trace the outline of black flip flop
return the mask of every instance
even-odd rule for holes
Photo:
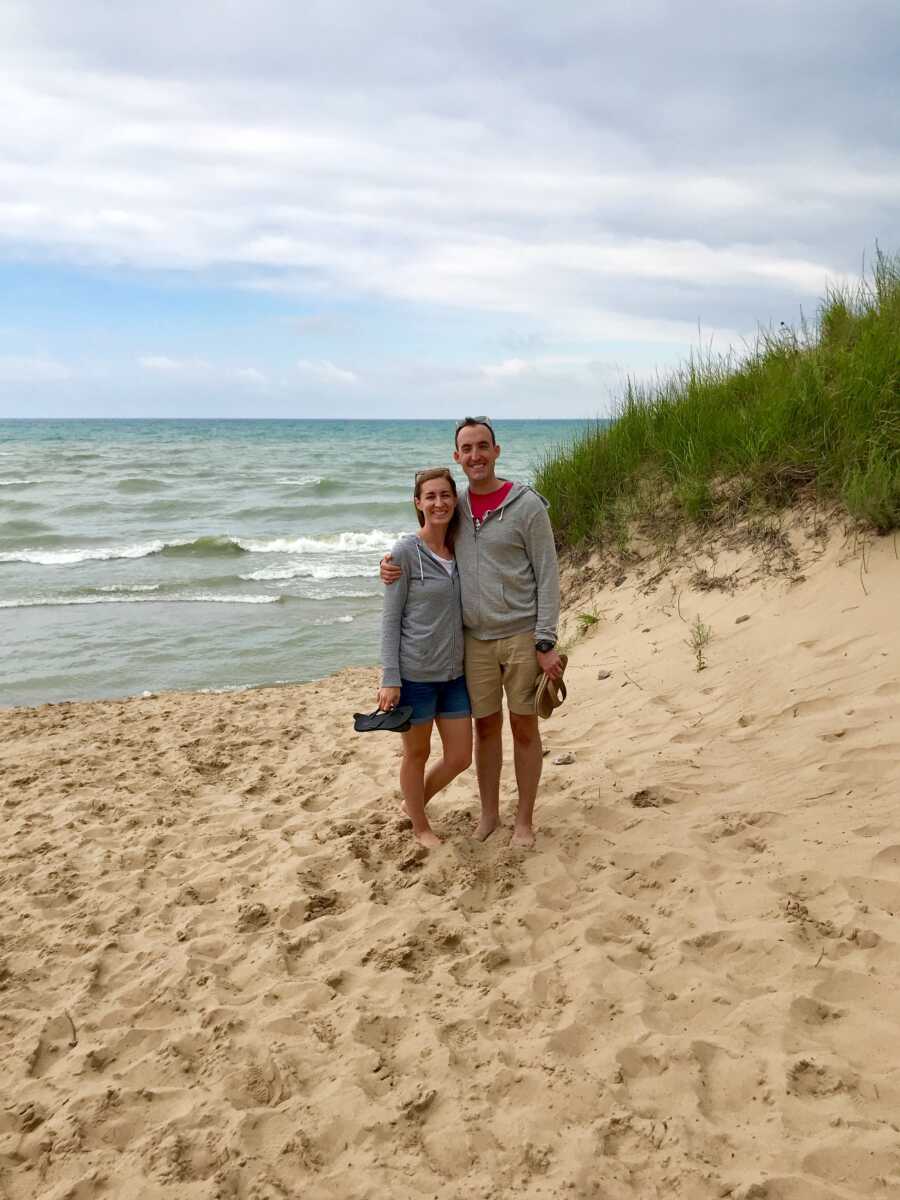
[[[385,731],[404,732],[409,729],[411,724],[410,720],[413,710],[412,706],[398,706],[391,710],[377,710],[369,714],[354,713],[354,729],[359,733],[379,731]]]

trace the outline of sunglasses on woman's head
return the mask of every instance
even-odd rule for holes
[[[415,474],[415,483],[423,479],[431,477],[437,478],[445,475],[448,479],[452,477],[449,467],[436,467],[417,471]]]

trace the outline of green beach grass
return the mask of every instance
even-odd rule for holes
[[[696,355],[681,369],[651,385],[629,382],[612,424],[591,429],[572,444],[549,455],[539,467],[535,485],[550,501],[554,527],[562,548],[627,541],[629,525],[665,514],[667,521],[709,523],[756,508],[783,508],[812,489],[825,501],[840,501],[851,516],[883,534],[900,526],[900,258],[878,253],[872,273],[854,291],[830,291],[820,307],[815,325],[760,333],[756,347],[742,359]]]

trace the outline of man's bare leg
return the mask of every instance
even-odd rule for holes
[[[480,841],[486,840],[496,828],[499,822],[499,798],[502,761],[502,710],[488,716],[475,719],[475,760],[481,805],[480,821],[474,836]]]
[[[510,713],[510,721],[513,739],[514,761],[518,792],[518,804],[515,827],[511,844],[523,847],[534,846],[533,817],[535,801],[543,764],[542,746],[537,716]]]

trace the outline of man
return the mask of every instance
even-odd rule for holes
[[[528,486],[498,478],[495,468],[501,451],[488,416],[464,417],[456,426],[454,458],[468,479],[469,488],[460,495],[460,525],[454,546],[460,579],[465,630],[465,674],[476,727],[475,758],[482,813],[475,837],[485,841],[499,824],[499,794],[502,759],[502,694],[505,689],[512,733],[518,802],[512,845],[527,847],[534,845],[533,810],[543,762],[542,745],[533,699],[541,671],[553,679],[561,679],[562,667],[556,647],[559,610],[559,571],[546,500]],[[388,558],[382,561],[381,576],[385,583],[395,582],[401,571]]]

